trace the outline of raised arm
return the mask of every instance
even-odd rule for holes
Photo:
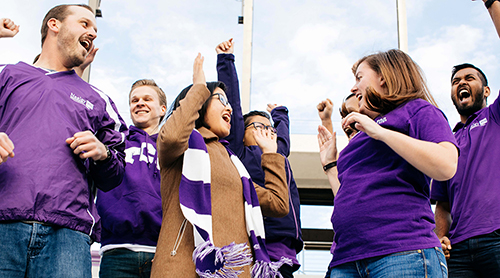
[[[455,145],[450,142],[443,142],[437,143],[416,139],[399,132],[387,129],[381,126],[367,116],[356,112],[351,112],[347,117],[342,120],[343,129],[352,124],[355,124],[355,128],[366,133],[369,136],[376,140],[379,140],[387,144],[391,149],[424,174],[433,179],[440,181],[447,180],[453,177],[457,169],[458,157],[458,151]]]
[[[5,37],[13,37],[19,32],[19,28],[20,26],[15,24],[11,19],[5,18],[1,18],[0,21],[0,38]]]
[[[262,187],[254,183],[254,185],[262,211],[263,215],[273,217],[283,217],[287,215],[289,211],[289,198],[286,178],[285,165],[285,161],[284,157],[276,152],[277,148],[276,135],[272,134],[269,130],[253,130],[254,137],[258,145],[262,151],[261,163],[265,176],[265,187]]]
[[[331,134],[325,126],[321,125],[318,128],[318,142],[320,150],[320,160],[323,167],[329,165],[335,165],[330,163],[336,163],[337,159],[336,133]],[[329,181],[332,191],[335,197],[340,187],[340,183],[338,179],[338,171],[336,166],[328,167],[328,168],[325,172]]]
[[[230,104],[231,104],[233,110],[231,118],[231,124],[230,135],[225,138],[229,143],[231,149],[239,158],[243,152],[244,148],[243,141],[245,130],[241,105],[239,86],[238,78],[234,63],[234,46],[233,39],[221,43],[216,47],[217,57],[217,68],[218,80],[222,82],[227,86],[226,95]]]
[[[290,135],[289,124],[288,109],[284,106],[279,105],[275,104],[267,104],[267,110],[271,115],[274,125],[277,131],[277,137],[278,135],[277,141],[278,147],[277,152],[281,154],[287,158],[290,154]]]
[[[497,33],[500,37],[500,2],[498,1],[493,1],[491,5],[488,9],[488,11],[492,20],[497,31]],[[486,2],[490,2],[492,1],[484,0],[482,1],[486,4]]]
[[[321,120],[323,126],[327,128],[327,130],[331,133],[333,133],[333,126],[331,118],[332,113],[333,109],[333,102],[329,99],[327,97],[327,99],[320,102],[317,106],[318,114]]]
[[[210,92],[207,88],[203,68],[203,58],[199,53],[195,60],[193,68],[193,85],[187,93],[185,98],[180,101],[179,105],[168,118],[158,134],[157,147],[159,162],[161,167],[166,167],[172,163],[182,155],[187,150],[189,137],[195,127],[195,122],[199,116],[198,112],[210,95]]]

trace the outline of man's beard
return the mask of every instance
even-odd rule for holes
[[[455,106],[457,110],[460,115],[468,117],[483,108],[484,98],[484,87],[482,87],[482,92],[476,95],[475,92],[471,92],[471,98],[474,97],[474,101],[472,104],[464,105],[460,104],[459,100],[459,96],[455,95],[452,99]]]
[[[60,38],[63,49],[64,47],[64,52],[66,53],[69,64],[64,66],[68,67],[66,68],[71,68],[80,66],[85,60],[85,57],[83,57],[77,52],[81,51],[78,46],[80,42],[75,43],[74,38],[72,37],[70,32],[63,26],[61,29],[61,38]]]

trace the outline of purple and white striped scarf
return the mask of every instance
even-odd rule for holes
[[[243,271],[243,266],[251,264],[252,260],[251,248],[245,243],[238,244],[232,243],[220,248],[214,246],[212,232],[211,193],[210,189],[211,183],[210,160],[203,137],[197,130],[193,130],[189,138],[188,147],[184,155],[182,174],[179,190],[179,196],[181,209],[185,218],[193,225],[195,249],[193,255],[197,274],[203,278],[209,278],[238,277]],[[254,186],[246,169],[239,159],[226,147],[232,161],[241,176],[245,206],[245,220],[250,243],[255,254],[255,258],[250,277],[282,277],[278,270],[285,263],[292,265],[291,260],[283,257],[279,262],[271,262],[265,245],[265,233],[262,215],[257,195]]]

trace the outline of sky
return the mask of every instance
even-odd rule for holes
[[[254,0],[254,21],[251,98],[251,109],[264,110],[267,103],[277,103],[289,107],[292,133],[314,134],[319,121],[315,105],[327,97],[333,100],[336,111],[354,83],[351,67],[358,59],[365,55],[398,47],[397,34],[396,0],[335,1],[327,0],[306,1],[302,0]],[[128,109],[128,93],[133,82],[142,78],[152,78],[164,89],[169,104],[181,90],[192,82],[192,62],[199,51],[205,58],[205,73],[208,81],[216,79],[216,44],[234,37],[237,70],[241,73],[243,26],[237,24],[238,16],[242,15],[242,2],[234,0],[171,0],[167,1],[101,0],[102,18],[97,18],[98,36],[94,44],[100,48],[91,69],[90,82],[108,94],[116,103],[123,118],[131,125]],[[494,77],[500,73],[498,51],[500,42],[488,13],[481,1],[459,0],[406,0],[409,54],[423,69],[431,91],[453,127],[459,118],[450,98],[450,72],[453,65],[468,61],[483,69],[489,79],[492,92],[490,103],[497,97],[500,84]],[[40,24],[46,12],[55,5],[65,3],[87,3],[87,1],[29,0],[3,0],[0,17],[9,17],[22,27],[16,38],[0,40],[0,63],[31,62],[40,51]],[[338,129],[339,114],[335,112],[333,118]]]
[[[319,121],[315,105],[327,97],[334,101],[334,126],[340,131],[338,107],[355,83],[351,68],[357,60],[365,55],[398,47],[397,32],[396,0],[333,1],[329,0],[254,0],[254,8],[251,105],[251,110],[265,110],[267,103],[277,103],[289,107],[292,133],[303,134],[315,134]],[[234,0],[101,0],[102,18],[97,19],[98,37],[94,42],[99,49],[91,70],[90,83],[101,89],[113,99],[125,121],[131,125],[128,107],[128,94],[134,81],[144,78],[153,78],[165,92],[169,104],[183,88],[192,83],[192,64],[199,51],[205,58],[204,70],[208,81],[216,80],[216,44],[234,37],[237,72],[241,73],[243,25],[238,25],[238,16],[242,15],[242,2]],[[424,71],[431,92],[453,127],[459,118],[450,98],[450,72],[454,65],[466,62],[473,63],[484,71],[489,80],[492,95],[488,98],[491,104],[498,95],[500,82],[496,77],[500,75],[500,41],[482,1],[458,0],[406,0],[409,53]],[[0,39],[0,64],[22,61],[30,63],[40,51],[40,26],[45,13],[53,6],[64,3],[87,3],[87,1],[29,0],[1,0],[0,17],[10,18],[21,25],[20,32],[14,39]],[[328,210],[322,218],[324,228],[330,228]],[[318,226],[305,221],[305,226]]]

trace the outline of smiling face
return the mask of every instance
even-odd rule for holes
[[[85,8],[77,6],[69,6],[68,9],[71,13],[61,22],[56,19],[50,19],[52,20],[56,20],[56,24],[58,24],[59,28],[57,39],[57,46],[62,56],[61,60],[64,66],[68,68],[72,68],[81,65],[90,51],[93,47],[93,41],[97,36],[96,22],[93,13]]]
[[[214,92],[210,98],[204,118],[204,122],[211,128],[208,129],[220,138],[224,138],[230,134],[230,130],[231,124],[230,124],[232,109],[229,105],[225,106],[219,99],[219,96],[214,94],[220,94],[227,99],[224,91],[220,88],[215,88]]]
[[[141,86],[134,89],[130,94],[130,110],[131,118],[135,126],[139,128],[144,130],[150,134],[156,133],[159,122],[161,117],[165,115],[166,111],[166,106],[160,104],[158,93],[150,86]]]
[[[387,90],[385,86],[385,82],[382,76],[373,70],[366,62],[363,62],[358,65],[355,75],[356,83],[350,91],[355,94],[359,102],[359,112],[368,116],[373,119],[380,113],[371,111],[366,104],[366,92],[367,88],[372,88],[377,92],[381,94],[386,94]]]
[[[490,91],[488,87],[483,85],[478,73],[474,68],[465,68],[456,72],[452,80],[451,97],[454,104],[459,114],[466,119],[467,118],[474,113],[485,107],[486,107],[486,99],[489,95]]]

